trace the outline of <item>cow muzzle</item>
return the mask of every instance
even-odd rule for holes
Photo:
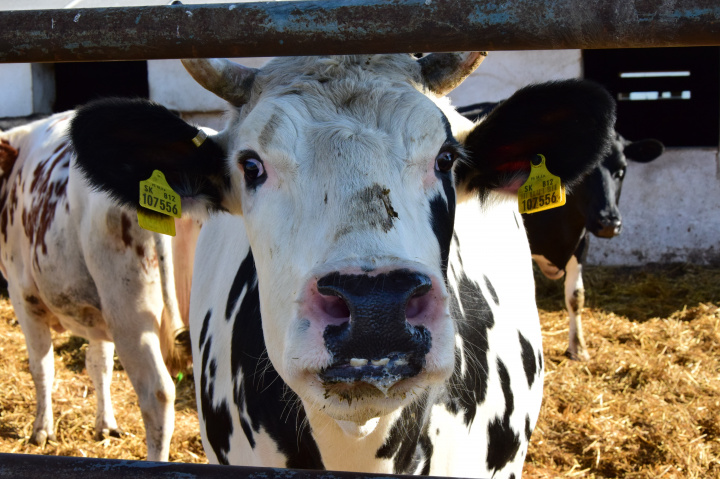
[[[331,273],[318,279],[315,286],[317,293],[312,295],[310,309],[313,313],[310,320],[317,322],[323,333],[324,344],[333,362],[319,372],[319,377],[328,392],[341,395],[366,395],[379,392],[387,396],[390,389],[401,380],[416,376],[424,369],[426,357],[431,348],[433,324],[445,315],[445,298],[428,275],[404,269],[374,275]]]
[[[603,238],[612,238],[620,234],[622,229],[622,223],[621,219],[617,218],[613,218],[611,219],[603,219],[598,221],[595,227],[592,232],[598,237]]]

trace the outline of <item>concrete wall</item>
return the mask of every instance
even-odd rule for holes
[[[699,264],[720,263],[720,155],[718,149],[684,149],[676,148],[669,150],[654,162],[647,164],[630,163],[624,183],[620,205],[624,225],[621,235],[610,240],[592,237],[589,255],[589,264],[638,265],[654,262],[687,262]]]
[[[502,100],[510,96],[518,89],[529,84],[564,79],[581,77],[582,71],[581,50],[556,50],[552,51],[527,51],[491,52],[478,69],[449,95],[456,106],[464,106],[473,103]]]
[[[52,65],[46,64],[0,64],[0,81],[2,85],[0,89],[0,117],[14,117],[27,116],[36,113],[50,113],[55,99],[54,78],[54,70]]]
[[[25,116],[33,113],[32,69],[30,64],[0,64],[0,77],[3,86],[0,90],[0,117],[6,117]]]

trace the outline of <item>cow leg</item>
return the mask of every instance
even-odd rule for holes
[[[26,302],[22,292],[15,294],[11,292],[11,300],[26,341],[29,360],[29,368],[35,386],[37,406],[34,424],[30,442],[39,446],[44,447],[47,441],[56,441],[56,436],[54,432],[54,425],[51,394],[54,376],[54,367],[53,346],[50,328],[43,318],[34,313]],[[51,314],[40,303],[33,308],[46,314]]]
[[[111,399],[110,386],[112,377],[114,345],[112,342],[99,340],[90,340],[86,356],[86,366],[96,391],[97,399],[96,418],[94,439],[99,441],[108,436],[121,437],[122,431],[118,428],[114,414]]]
[[[119,357],[132,383],[137,395],[146,431],[147,453],[147,459],[151,461],[167,461],[169,457],[170,442],[174,426],[174,412],[175,390],[173,381],[165,366],[160,350],[160,343],[158,338],[157,331],[130,331],[126,330],[116,333],[115,342]],[[153,325],[155,318],[147,317],[147,323]],[[137,315],[142,316],[143,312]]]
[[[569,336],[568,355],[575,360],[589,360],[589,355],[584,338],[581,318],[584,306],[585,295],[582,274],[582,262],[586,256],[588,240],[587,236],[582,239],[577,251],[570,259],[565,268],[566,272],[565,285],[565,299],[566,305],[569,315]]]

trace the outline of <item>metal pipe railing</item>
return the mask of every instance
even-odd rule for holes
[[[229,477],[237,479],[408,479],[414,476],[323,471],[212,465],[86,458],[38,455],[0,453],[0,479],[34,479],[41,478],[64,479],[193,479],[225,479]]]
[[[52,62],[207,57],[232,57],[481,50],[516,50],[720,45],[720,2],[713,0],[518,0],[511,2],[494,2],[481,0],[314,0],[227,4],[185,5],[84,9],[0,11],[0,62]]]

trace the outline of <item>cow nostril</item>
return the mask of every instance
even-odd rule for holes
[[[324,295],[320,294],[319,297],[319,304],[322,311],[329,320],[330,324],[340,325],[349,321],[350,317],[350,311],[345,300],[336,296]]]
[[[429,306],[430,300],[429,295],[425,293],[420,293],[410,298],[406,305],[406,320],[411,323],[422,321],[426,315],[425,314]]]

